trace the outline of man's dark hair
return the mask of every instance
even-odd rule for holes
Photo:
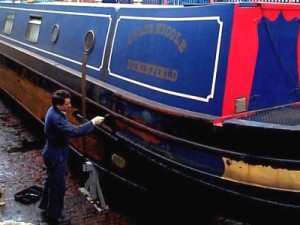
[[[54,92],[52,96],[52,104],[55,108],[56,105],[63,105],[65,103],[65,99],[67,98],[71,98],[71,96],[70,92],[69,92],[65,90],[58,90]]]

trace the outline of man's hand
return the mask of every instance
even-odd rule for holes
[[[95,117],[91,120],[94,125],[99,125],[104,121],[104,117],[98,116]]]

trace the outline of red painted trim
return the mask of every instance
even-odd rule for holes
[[[298,33],[297,46],[297,63],[298,69],[297,67],[298,73],[298,89],[300,86],[300,38],[299,31],[298,29]]]
[[[257,28],[259,21],[261,18],[261,11],[259,7],[241,7],[237,5],[235,6],[232,30],[232,34],[228,62],[225,90],[223,103],[222,116],[227,116],[235,113],[235,100],[238,98],[246,97],[248,103],[252,84],[258,50],[258,37]]]
[[[138,136],[142,139],[146,141],[154,144],[158,144],[160,143],[160,139],[156,137],[138,129],[136,129],[133,127],[129,126],[123,122],[121,121],[116,121],[117,128],[118,127],[122,129],[126,129],[132,133]]]
[[[267,18],[271,21],[272,21],[276,20],[279,15],[279,13],[282,13],[285,20],[288,21],[292,20],[293,19],[298,18],[300,17],[299,13],[300,9],[300,5],[298,4],[262,4],[258,6],[262,9],[263,16]]]
[[[272,108],[268,108],[260,110],[254,111],[250,111],[237,114],[233,115],[223,116],[225,117],[219,117],[215,119],[212,120],[213,124],[217,126],[222,126],[224,121],[226,120],[233,119],[233,118],[238,119],[242,117],[249,116],[253,115],[254,114],[262,112],[262,111],[276,109],[276,107]],[[286,106],[280,106],[277,108],[286,107],[300,107],[300,102],[295,102],[295,103],[284,105]]]
[[[300,5],[290,4],[272,4],[267,3],[263,4],[255,4],[251,7],[243,7],[238,4],[235,6],[233,23],[232,28],[232,34],[230,46],[230,50],[228,60],[228,64],[222,112],[222,116],[229,116],[235,114],[235,100],[238,98],[246,97],[248,105],[251,90],[258,50],[258,35],[257,30],[258,24],[262,17],[266,17],[271,21],[275,21],[281,13],[286,20],[289,21],[296,18],[300,19]],[[300,57],[297,59],[298,65],[298,81],[300,85]],[[297,55],[300,56],[300,37],[298,36],[298,40]]]

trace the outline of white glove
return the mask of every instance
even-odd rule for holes
[[[104,121],[104,117],[98,116],[95,117],[91,120],[94,125],[99,125]]]

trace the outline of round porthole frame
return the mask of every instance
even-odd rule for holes
[[[60,29],[58,24],[54,25],[54,26],[52,30],[52,32],[51,39],[52,43],[56,43],[58,39],[59,35]]]
[[[84,49],[87,54],[88,54],[93,50],[95,42],[95,35],[93,30],[89,30],[86,35],[85,40]]]

